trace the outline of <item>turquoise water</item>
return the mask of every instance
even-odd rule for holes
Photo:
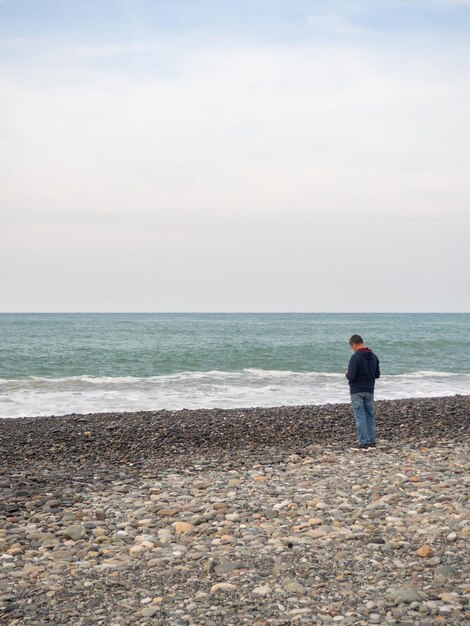
[[[0,370],[0,416],[9,417],[32,414],[136,409],[317,403],[347,401],[347,386],[344,381],[344,371],[351,353],[347,342],[351,334],[359,333],[380,358],[383,377],[376,392],[384,397],[405,397],[409,395],[440,395],[470,392],[470,314],[0,314],[0,335],[2,339]]]

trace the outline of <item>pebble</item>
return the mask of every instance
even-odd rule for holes
[[[256,587],[253,589],[253,593],[254,593],[261,596],[265,596],[271,593],[271,589],[269,585],[263,585]]]
[[[141,609],[141,612],[144,617],[152,617],[160,611],[159,607],[156,607],[148,606]]]
[[[226,626],[245,623],[261,626],[340,624],[347,626],[457,626],[469,623],[468,540],[469,448],[462,425],[468,425],[470,403],[466,397],[378,403],[379,447],[363,455],[350,449],[354,433],[350,407],[287,407],[219,412],[165,412],[115,416],[87,416],[78,417],[7,420],[0,424],[0,489],[0,620],[10,624],[37,623],[109,624],[116,626],[137,623]],[[208,444],[186,450],[195,434]],[[48,432],[42,444],[35,430]],[[61,443],[66,446],[61,457],[55,447]],[[94,433],[92,437],[78,436],[80,430]],[[155,433],[162,439],[155,448]],[[30,455],[25,443],[32,440]]]
[[[416,550],[417,557],[418,556],[422,558],[429,558],[433,556],[434,552],[430,545],[425,544],[421,546]]]
[[[64,529],[63,533],[64,537],[77,541],[86,537],[86,530],[83,526],[79,525],[72,525]]]
[[[210,591],[211,593],[224,592],[232,592],[237,590],[237,586],[233,584],[229,583],[217,583],[212,586]]]
[[[173,525],[177,534],[180,534],[189,533],[193,531],[194,527],[191,523],[185,522],[174,522]]]

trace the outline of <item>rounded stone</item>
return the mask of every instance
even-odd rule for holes
[[[237,590],[237,586],[233,584],[229,583],[217,583],[212,586],[210,591],[211,593],[224,592],[233,592]]]
[[[416,555],[421,558],[431,558],[434,554],[434,552],[432,548],[427,544],[423,544],[423,545],[419,547],[416,551]]]
[[[72,539],[73,541],[77,541],[86,537],[87,533],[85,528],[81,525],[72,525],[65,528],[62,535],[66,538]]]

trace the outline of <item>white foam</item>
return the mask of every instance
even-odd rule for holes
[[[133,377],[104,377],[82,376],[55,379],[35,377],[13,380],[0,379],[0,417],[15,417],[39,415],[59,415],[69,413],[93,413],[98,412],[193,408],[225,408],[314,404],[349,402],[349,390],[344,374],[321,372],[301,372],[247,369],[234,372],[213,371],[205,372],[185,372],[169,375],[143,378]],[[376,399],[395,399],[411,397],[428,397],[470,393],[470,375],[428,371],[394,376],[384,376],[377,382]]]

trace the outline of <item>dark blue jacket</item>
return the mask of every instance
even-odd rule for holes
[[[373,393],[375,386],[375,379],[380,378],[379,360],[375,354],[367,348],[363,348],[356,351],[351,357],[348,366],[348,371],[346,375],[348,379],[351,394],[363,392],[368,392]]]

